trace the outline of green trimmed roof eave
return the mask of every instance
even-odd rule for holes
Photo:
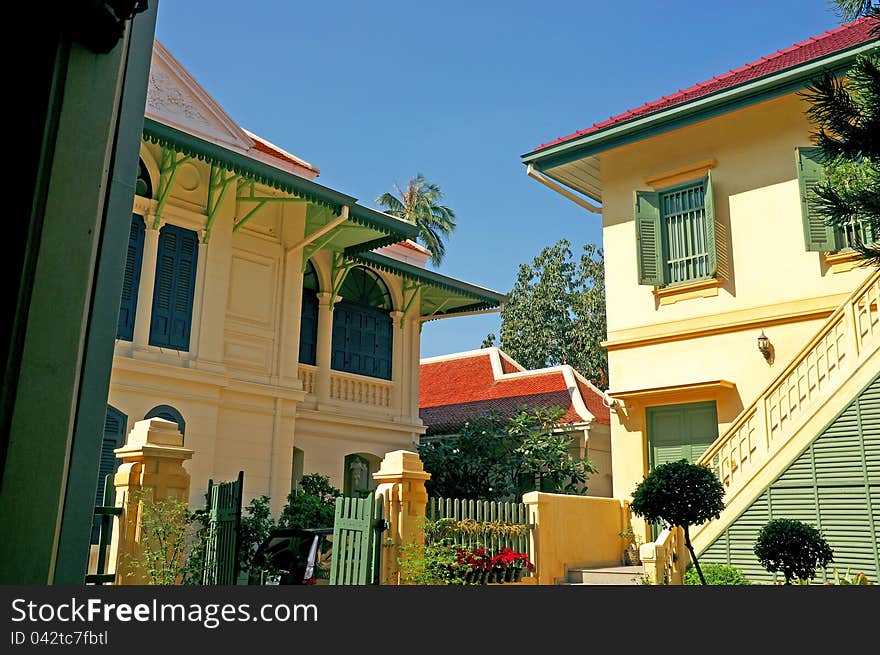
[[[799,89],[821,72],[829,70],[838,75],[844,72],[858,55],[878,47],[878,41],[871,41],[825,57],[728,88],[661,111],[629,120],[565,142],[537,149],[521,156],[523,164],[533,163],[540,172],[550,175],[550,169],[615,148],[732,111],[736,109]]]
[[[382,237],[386,244],[408,239],[414,239],[418,234],[418,227],[408,222],[356,204],[357,199],[353,197],[250,157],[146,117],[143,131],[144,139],[172,149],[201,161],[205,161],[241,175],[246,178],[304,199],[312,203],[326,207],[339,216],[344,205],[349,207],[349,221],[373,229],[388,237]]]
[[[366,252],[358,254],[345,254],[350,258],[385,271],[449,293],[458,300],[446,305],[443,312],[437,314],[437,317],[458,313],[488,310],[498,308],[507,302],[508,295],[480,287],[373,252]]]

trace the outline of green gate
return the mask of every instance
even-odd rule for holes
[[[243,481],[243,471],[239,471],[237,481],[215,483],[209,480],[207,509],[208,521],[208,533],[202,582],[205,585],[235,585],[238,577],[239,543]]]
[[[371,492],[366,498],[341,497],[336,499],[329,585],[361,585],[378,584],[380,568],[379,563],[381,539],[380,534],[385,527],[385,523],[382,517],[383,498]]]
[[[111,473],[104,476],[103,505],[94,507],[95,525],[98,531],[96,572],[85,576],[85,584],[111,584],[115,581],[116,573],[109,573],[105,572],[107,553],[111,541],[113,528],[113,517],[121,516],[123,507],[115,507],[115,491],[114,480],[115,474]]]

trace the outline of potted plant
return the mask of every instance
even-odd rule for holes
[[[624,565],[633,566],[637,566],[641,565],[639,549],[642,542],[640,538],[635,534],[630,523],[628,521],[625,529],[617,534],[626,541],[626,547],[623,553],[623,561]]]

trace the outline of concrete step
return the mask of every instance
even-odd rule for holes
[[[566,578],[557,582],[563,585],[641,585],[641,579],[644,574],[643,566],[618,566],[614,567],[590,568],[568,568]]]

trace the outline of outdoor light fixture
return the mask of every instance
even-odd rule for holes
[[[773,355],[772,347],[769,339],[762,330],[761,334],[757,339],[757,343],[758,349],[767,361],[770,362]]]

